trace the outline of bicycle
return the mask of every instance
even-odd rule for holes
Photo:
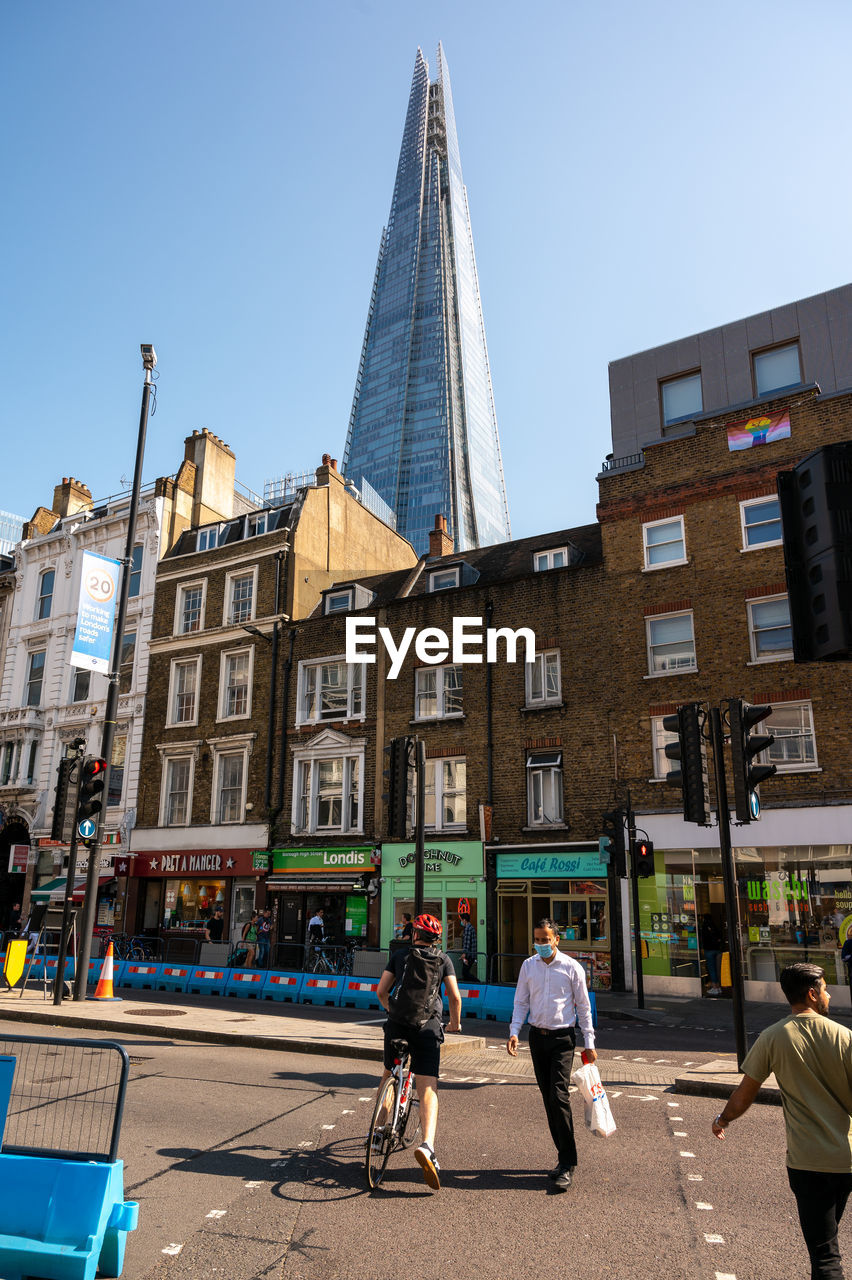
[[[390,1156],[393,1152],[409,1148],[418,1143],[421,1135],[421,1122],[419,1100],[414,1090],[415,1078],[410,1068],[410,1049],[406,1040],[392,1040],[391,1047],[394,1057],[394,1064],[391,1075],[380,1090],[374,1108],[367,1137],[365,1168],[369,1188],[374,1190],[380,1185]]]

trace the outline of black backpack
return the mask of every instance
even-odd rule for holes
[[[395,989],[388,999],[388,1011],[393,1020],[420,1031],[432,1017],[441,1012],[440,988],[444,971],[445,956],[438,946],[418,946],[412,945],[407,952],[401,976]]]

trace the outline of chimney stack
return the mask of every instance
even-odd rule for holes
[[[72,477],[64,477],[60,485],[55,486],[52,509],[61,519],[70,516],[84,510],[90,510],[93,504],[91,492],[86,485]]]
[[[454,543],[447,531],[446,517],[438,513],[435,517],[435,528],[429,532],[429,559],[441,558],[454,552]]]

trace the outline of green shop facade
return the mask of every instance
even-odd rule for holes
[[[381,855],[375,844],[345,846],[299,846],[276,848],[271,851],[269,873],[266,884],[268,900],[273,910],[276,943],[305,946],[309,921],[321,908],[327,934],[336,945],[356,939],[369,946],[378,944],[378,909],[377,904]]]
[[[483,843],[478,841],[447,840],[427,834],[425,846],[423,911],[437,916],[444,926],[443,947],[455,958],[461,953],[461,930],[458,918],[459,902],[469,903],[471,919],[477,933],[477,976],[481,982],[486,980],[486,937],[487,921]],[[383,843],[381,858],[381,895],[380,946],[386,947],[401,934],[406,913],[414,914],[415,868],[415,844],[406,843]]]

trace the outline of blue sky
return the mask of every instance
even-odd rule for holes
[[[325,450],[341,458],[380,234],[388,211],[417,45],[431,63],[440,38],[451,73],[463,169],[469,197],[513,530],[518,537],[594,520],[599,465],[609,450],[607,363],[614,358],[849,281],[852,8],[846,1],[720,0],[702,6],[656,0],[587,3],[369,0],[242,0],[150,0],[141,6],[118,0],[7,0],[0,10],[0,96],[4,116],[2,238],[4,248],[0,404],[4,461],[0,507],[28,517],[64,475],[75,474],[102,498],[132,475],[142,378],[138,343],[153,341],[159,356],[158,410],[150,425],[144,477],[175,472],[189,432],[207,426],[236,450],[238,479],[257,491],[270,476],[315,468]]]

